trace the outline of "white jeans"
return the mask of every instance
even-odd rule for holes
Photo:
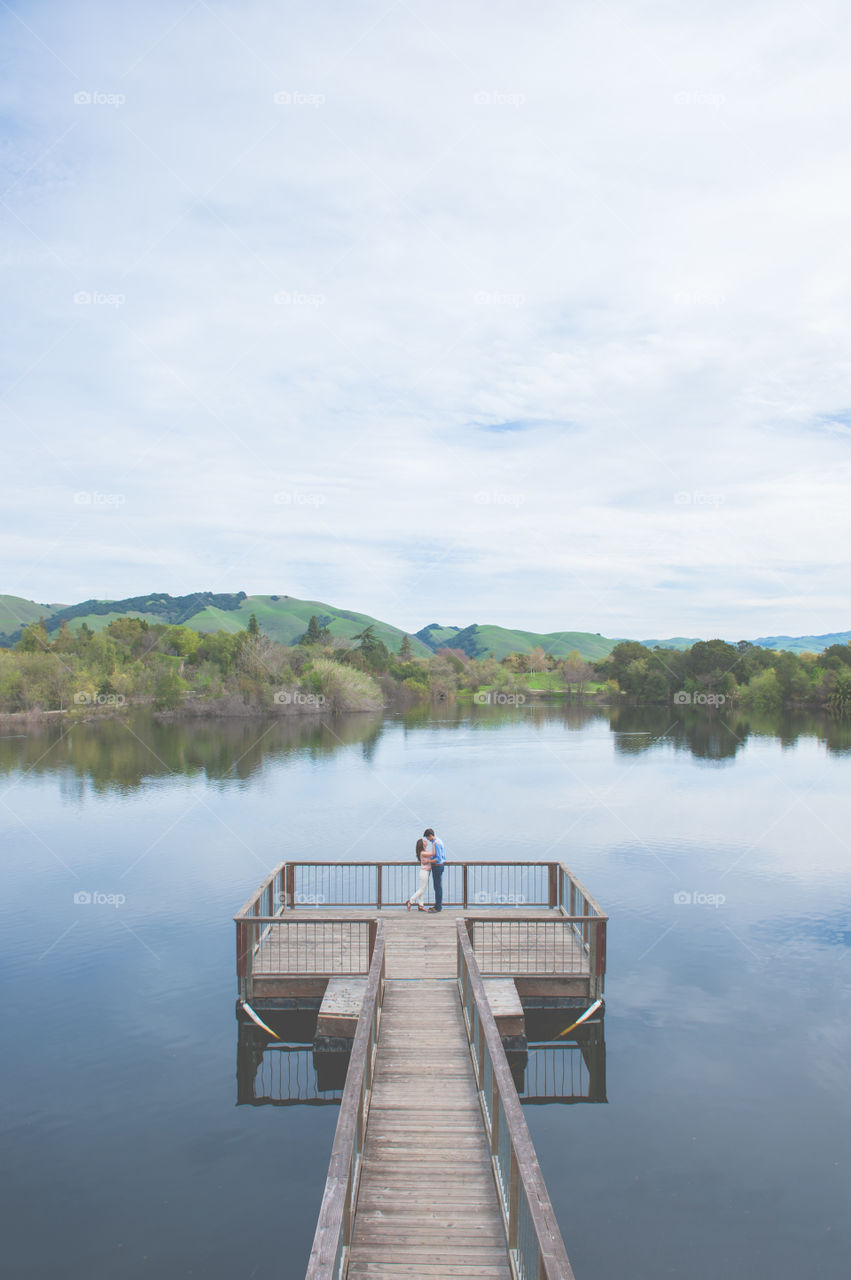
[[[425,892],[429,881],[430,869],[421,867],[419,873],[420,881],[418,890],[413,894],[409,900],[411,903],[424,901]]]

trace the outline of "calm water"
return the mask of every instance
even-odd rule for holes
[[[302,1278],[338,1112],[333,1106],[237,1106],[233,912],[281,858],[368,860],[407,858],[425,824],[435,825],[455,859],[564,859],[611,914],[606,1024],[607,1104],[529,1106],[526,1113],[578,1280],[847,1277],[849,1250],[851,891],[848,820],[851,785],[851,728],[811,718],[745,721],[701,713],[481,709],[399,720],[356,717],[330,724],[161,727],[140,719],[0,740],[0,790],[4,879],[0,938],[6,1049],[1,1061],[3,1275],[121,1280],[139,1277]],[[115,896],[118,903],[73,901],[80,892]]]

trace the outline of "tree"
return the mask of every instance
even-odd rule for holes
[[[851,669],[846,666],[837,669],[831,673],[830,682],[830,690],[827,700],[827,706],[835,714],[843,718],[851,714]]]
[[[547,670],[548,666],[548,658],[546,653],[542,646],[539,645],[534,647],[529,655],[529,670],[533,673],[539,673]]]
[[[405,634],[402,640],[399,652],[399,656],[402,661],[409,661],[413,656],[413,652],[409,636]]]
[[[29,653],[40,652],[46,652],[50,646],[50,640],[42,617],[38,622],[27,625],[23,628],[21,638],[15,647],[23,652]]]
[[[369,624],[362,632],[352,638],[360,643],[355,652],[361,659],[367,669],[374,671],[386,671],[389,661],[389,651],[381,639],[375,635],[375,624]]]
[[[624,641],[616,644],[608,657],[594,664],[596,670],[604,680],[610,678],[616,679],[622,688],[622,678],[630,664],[649,657],[650,651],[647,647],[635,641]]]
[[[573,649],[561,663],[561,672],[569,694],[574,686],[576,694],[581,696],[584,692],[586,684],[591,680],[594,674],[593,668],[583,659],[578,651]]]
[[[260,630],[255,614],[251,613],[247,629],[249,635],[253,637],[259,636]]]

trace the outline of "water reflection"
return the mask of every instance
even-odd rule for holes
[[[329,1051],[314,1049],[316,1012],[301,1012],[282,1014],[264,1009],[263,1019],[282,1039],[278,1043],[249,1021],[239,1021],[237,1051],[237,1105],[337,1105],[341,1099],[351,1052],[339,1048]],[[603,1012],[563,1037],[560,1033],[577,1017],[578,1009],[526,1010],[527,1049],[507,1049],[506,1055],[521,1102],[529,1105],[549,1103],[606,1103],[606,1050]]]
[[[801,737],[816,737],[833,754],[851,754],[851,722],[820,713],[792,712],[765,714],[728,709],[632,707],[616,707],[610,711],[610,726],[615,738],[615,751],[622,755],[634,755],[666,747],[685,752],[704,760],[732,761],[752,736],[775,738],[785,748],[792,747]]]
[[[549,701],[518,707],[456,705],[415,709],[402,715],[361,714],[318,719],[314,717],[231,719],[161,722],[147,712],[86,723],[53,721],[25,732],[0,735],[0,775],[18,772],[58,776],[64,798],[82,797],[87,783],[97,792],[138,790],[157,778],[201,776],[214,783],[249,782],[271,763],[304,757],[318,759],[355,747],[370,764],[385,733],[400,732],[405,736],[436,732],[490,733],[519,722],[542,730],[559,725],[571,732],[609,726],[617,755],[633,755],[670,749],[718,763],[732,761],[752,736],[775,738],[787,749],[803,737],[819,739],[831,754],[851,754],[851,723],[815,713],[799,712],[770,715],[704,708],[615,707]]]
[[[606,1052],[604,1015],[602,1011],[586,1023],[565,1035],[559,1034],[579,1015],[577,1010],[527,1010],[525,1012],[528,1047],[527,1051],[509,1051],[507,1055],[520,1100],[525,1105],[552,1103],[606,1103]]]
[[[204,720],[161,723],[148,715],[130,716],[71,726],[52,723],[21,737],[0,739],[0,774],[16,771],[63,775],[66,783],[88,781],[96,791],[139,789],[153,779],[175,775],[189,777],[201,775],[212,781],[248,781],[266,764],[292,758],[323,757],[358,743],[367,759],[381,735],[384,722],[380,714],[361,714],[320,720],[312,716],[282,719]]]
[[[341,1099],[351,1052],[341,1049],[322,1051],[313,1048],[316,1023],[316,1012],[279,1015],[264,1010],[263,1018],[282,1039],[276,1042],[250,1022],[239,1021],[237,1051],[237,1105],[314,1106],[337,1105]]]

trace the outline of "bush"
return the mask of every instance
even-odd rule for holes
[[[354,667],[341,665],[328,659],[315,659],[310,674],[310,683],[315,693],[324,698],[324,707],[334,713],[350,711],[371,711],[381,709],[383,705],[382,692],[375,680],[370,676]]]

